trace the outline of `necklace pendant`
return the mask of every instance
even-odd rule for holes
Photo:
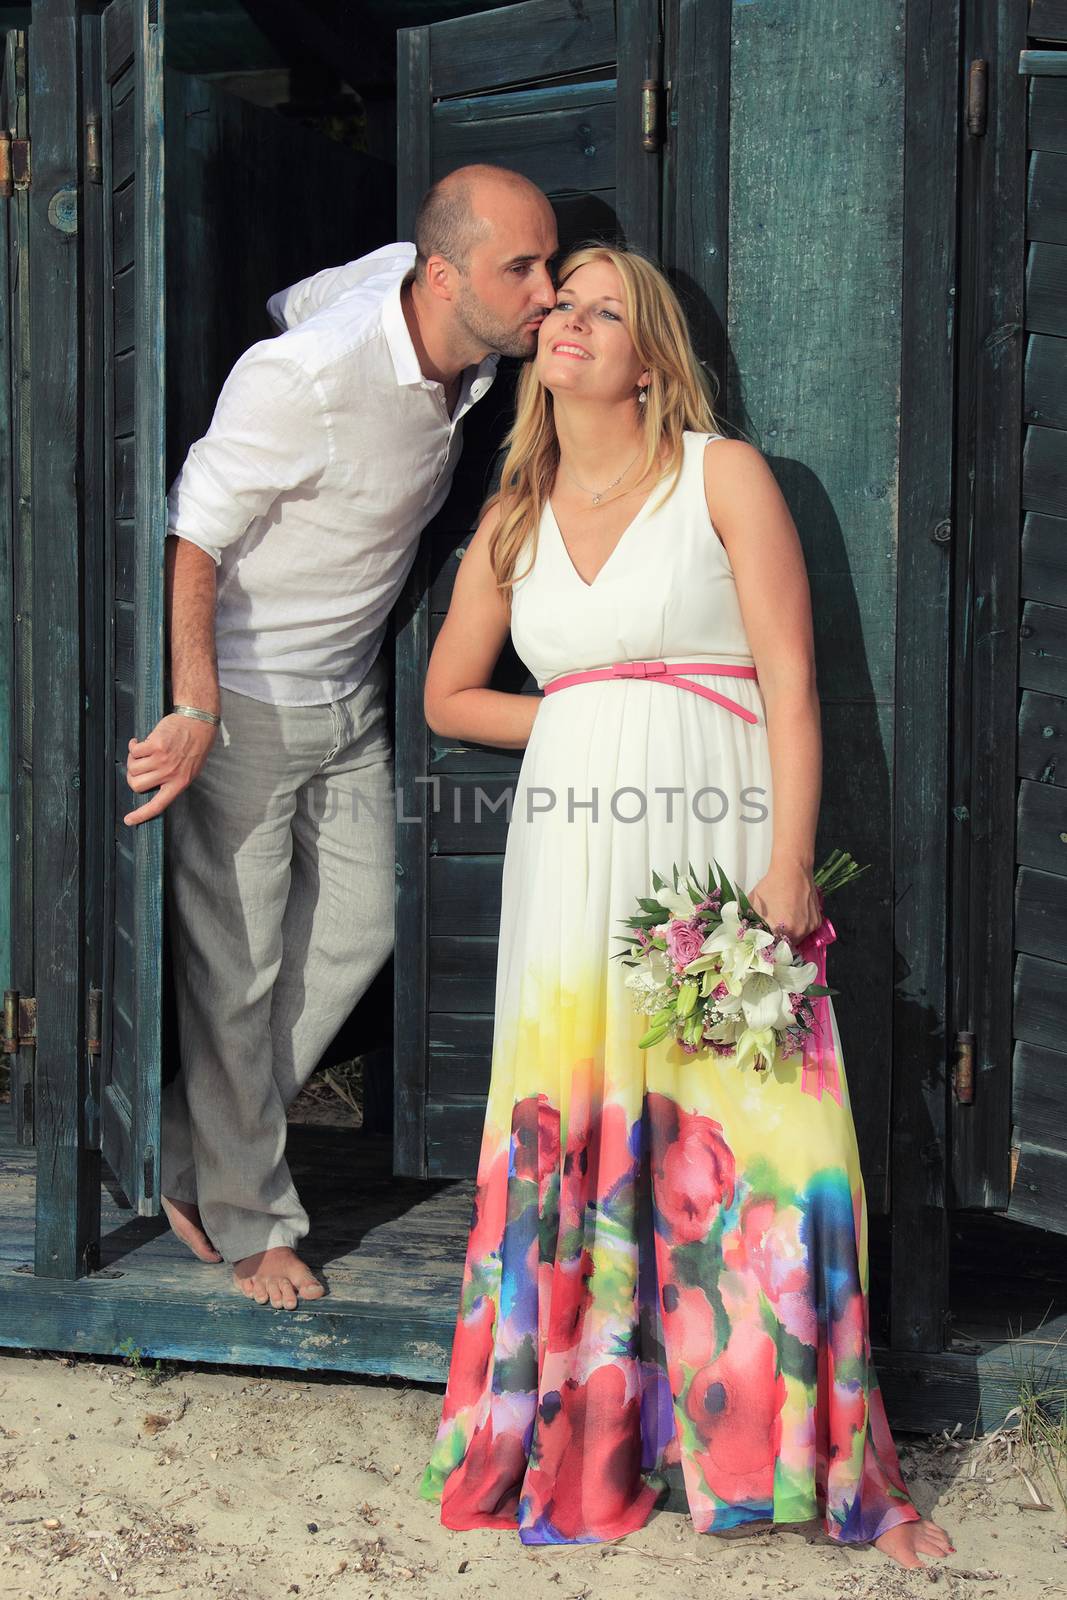
[[[598,493],[593,495],[592,502],[593,506],[599,505],[601,498],[601,494]]]

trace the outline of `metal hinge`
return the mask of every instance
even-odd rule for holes
[[[0,1041],[0,1051],[7,1054],[14,1054],[24,1047],[35,1047],[37,1040],[37,1002],[35,998],[22,996],[17,990],[10,989],[4,992],[3,1022],[3,1035]]]
[[[88,991],[86,1014],[86,1027],[87,1079],[83,1104],[83,1137],[84,1147],[89,1150],[99,1150],[101,1142],[100,1107],[102,1098],[101,1083],[101,1041],[102,991],[98,988],[90,987]]]
[[[101,184],[103,179],[102,148],[101,141],[101,119],[98,113],[87,118],[86,127],[86,148],[85,157],[87,182],[94,184]]]
[[[31,149],[29,139],[14,138],[9,130],[0,130],[0,198],[11,198],[15,192],[28,189],[31,182]]]
[[[658,81],[653,79],[646,79],[642,85],[641,102],[641,139],[642,149],[652,154],[660,150],[662,139],[663,85]]]
[[[984,59],[975,59],[970,64],[968,74],[966,116],[966,126],[968,134],[974,136],[982,136],[986,133],[987,123],[988,83],[988,62]]]
[[[955,1098],[959,1104],[973,1104],[975,1090],[974,1057],[975,1035],[970,1031],[959,1031],[956,1036],[956,1058],[952,1070],[952,1085]]]
[[[101,1035],[102,991],[98,988],[90,988],[88,992],[87,1021],[87,1051],[90,1056],[99,1056],[101,1052]]]

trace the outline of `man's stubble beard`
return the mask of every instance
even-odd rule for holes
[[[537,341],[536,331],[521,325],[517,327],[502,324],[467,285],[463,283],[456,304],[456,319],[459,325],[475,344],[505,356],[526,358],[533,354]]]

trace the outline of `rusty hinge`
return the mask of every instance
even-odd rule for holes
[[[988,83],[988,62],[984,59],[976,59],[970,62],[968,73],[966,114],[966,126],[968,134],[980,137],[986,133],[987,123]]]
[[[662,131],[663,88],[661,83],[654,79],[646,79],[642,85],[641,102],[641,139],[642,149],[651,153],[657,152],[661,147]]]
[[[85,157],[87,182],[94,184],[102,184],[103,172],[101,137],[101,119],[98,113],[87,118],[86,127],[86,146]]]
[[[101,1033],[102,991],[98,988],[90,988],[88,992],[87,1019],[87,1051],[92,1056],[99,1056],[101,1052]]]
[[[16,1054],[21,1047],[36,1047],[37,1035],[37,1002],[35,998],[22,996],[17,990],[10,989],[4,991],[3,1020],[3,1035],[0,1041],[0,1051],[7,1054]]]
[[[952,1082],[953,1092],[958,1103],[971,1105],[974,1101],[975,1084],[974,1069],[974,1053],[975,1037],[972,1031],[959,1031],[956,1036],[956,1060],[952,1069]]]
[[[9,130],[0,130],[0,198],[11,198],[15,192],[25,190],[30,186],[31,170],[30,140],[14,138]]]
[[[102,990],[90,986],[87,997],[86,1019],[88,1068],[85,1097],[83,1103],[83,1147],[90,1150],[99,1150],[101,1137],[100,1114],[101,1096],[101,1038]]]

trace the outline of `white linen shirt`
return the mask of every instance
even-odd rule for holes
[[[272,297],[267,309],[284,332],[247,349],[226,379],[207,434],[193,445],[168,497],[168,533],[197,545],[218,562],[216,636],[220,684],[257,700],[290,705],[324,704],[356,689],[381,649],[388,617],[412,566],[421,532],[446,498],[462,443],[461,419],[494,381],[496,356],[465,370],[455,414],[449,418],[442,384],[423,378],[401,307],[400,290],[416,259],[414,244],[396,243],[341,267],[327,270]]]

